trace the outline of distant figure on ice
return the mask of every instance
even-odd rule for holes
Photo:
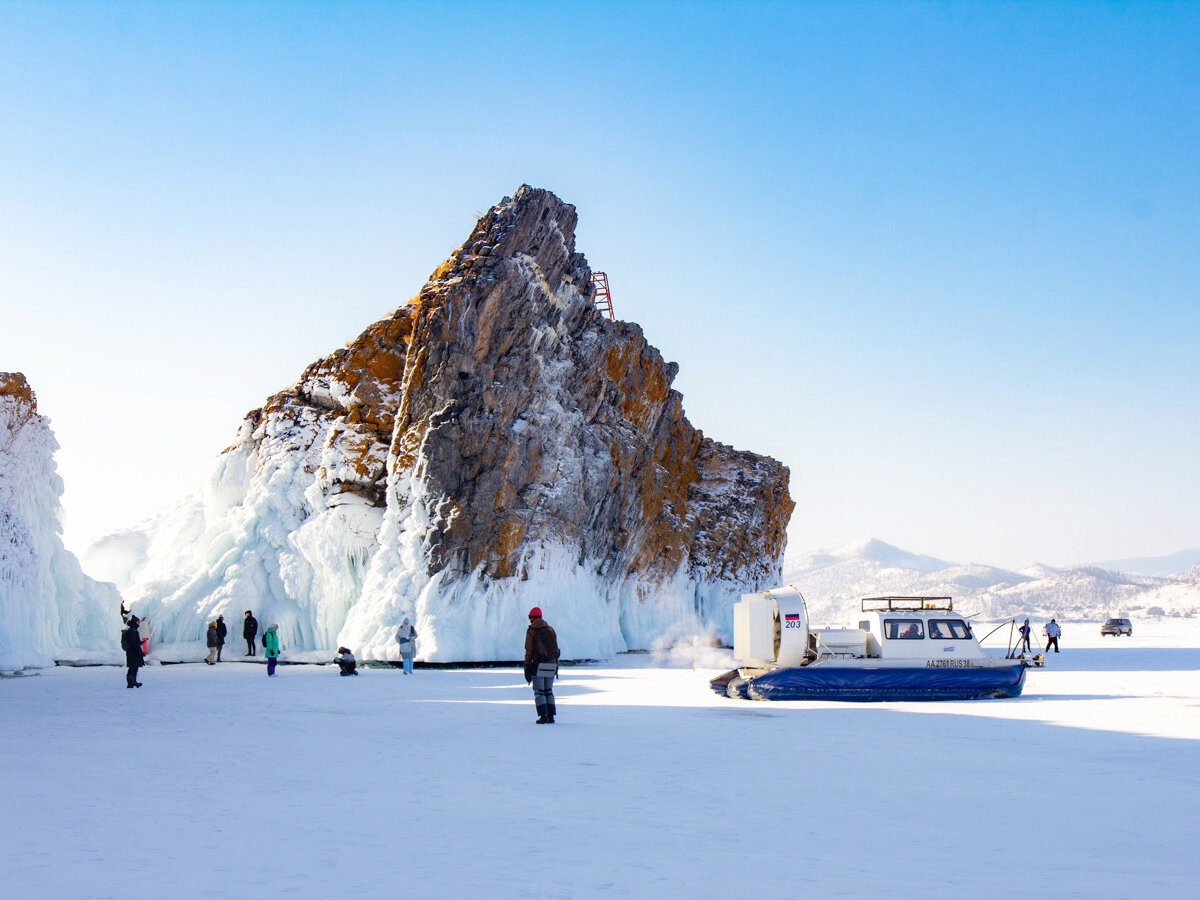
[[[1031,628],[1027,617],[1022,626],[1018,629],[1020,636],[1019,645],[1022,651],[1031,651],[1031,644],[1030,640],[1031,632]]]
[[[357,675],[356,662],[354,655],[347,647],[339,647],[337,655],[334,660],[340,667],[340,676]]]
[[[256,656],[256,645],[255,643],[258,630],[258,623],[252,614],[252,610],[246,610],[243,628],[243,636],[247,644],[247,651],[246,656]]]
[[[1048,653],[1052,644],[1054,648],[1054,652],[1059,652],[1058,640],[1061,634],[1061,628],[1053,617],[1044,629],[1048,640],[1046,647]]]
[[[409,618],[405,617],[396,634],[396,640],[399,645],[405,676],[413,673],[413,662],[417,632],[410,622]]]
[[[267,673],[270,678],[274,676],[280,649],[279,637],[277,632],[278,624],[272,624],[268,628],[264,635],[263,641],[267,660]]]
[[[209,651],[205,660],[206,664],[215,665],[219,645],[218,641],[217,622],[214,620],[208,623],[206,634],[206,644]]]
[[[144,665],[144,657],[141,640],[138,629],[140,622],[137,616],[130,614],[126,620],[127,626],[122,633],[121,642],[122,648],[125,652],[127,667],[127,688],[141,687],[143,685],[137,679],[137,670]]]
[[[223,615],[219,615],[216,621],[217,645],[217,653],[216,658],[218,662],[221,661],[221,653],[227,636],[228,630],[223,618]]]
[[[555,701],[552,690],[553,681],[557,674],[560,654],[555,631],[542,617],[541,608],[535,606],[528,612],[530,623],[527,630],[525,645],[524,673],[526,682],[532,684],[536,709],[539,715],[536,724],[554,724],[556,712]]]

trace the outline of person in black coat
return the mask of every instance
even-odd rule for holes
[[[221,652],[227,636],[228,630],[223,618],[223,615],[219,615],[217,621],[216,629],[217,637],[217,662],[221,661]]]
[[[122,648],[125,652],[127,667],[127,688],[141,687],[143,685],[137,679],[137,670],[144,665],[144,655],[142,651],[139,629],[140,620],[134,615],[130,615],[127,621],[127,628],[122,632],[121,643]]]
[[[248,650],[246,656],[256,656],[256,638],[258,630],[258,622],[252,614],[252,610],[246,610],[243,631],[243,636],[247,643]]]

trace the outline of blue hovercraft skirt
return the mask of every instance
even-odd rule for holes
[[[1018,697],[1022,692],[1026,675],[1025,666],[1015,665],[991,668],[808,667],[782,668],[755,677],[739,687],[740,696],[766,700],[821,700],[862,702],[964,700]]]

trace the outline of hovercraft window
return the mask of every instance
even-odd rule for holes
[[[923,629],[921,619],[885,619],[884,624],[885,639],[894,640],[919,639],[923,638]]]
[[[937,640],[962,640],[971,638],[969,627],[963,620],[938,620],[934,619],[929,621],[929,638]]]

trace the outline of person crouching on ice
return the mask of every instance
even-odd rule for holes
[[[351,651],[345,647],[338,647],[338,654],[334,660],[339,666],[341,676],[353,675],[357,675],[355,658]]]
[[[529,612],[530,623],[526,633],[524,671],[526,682],[532,684],[536,709],[539,715],[536,724],[554,724],[556,711],[552,687],[553,681],[557,673],[560,654],[555,631],[543,618],[540,607],[533,607]]]

